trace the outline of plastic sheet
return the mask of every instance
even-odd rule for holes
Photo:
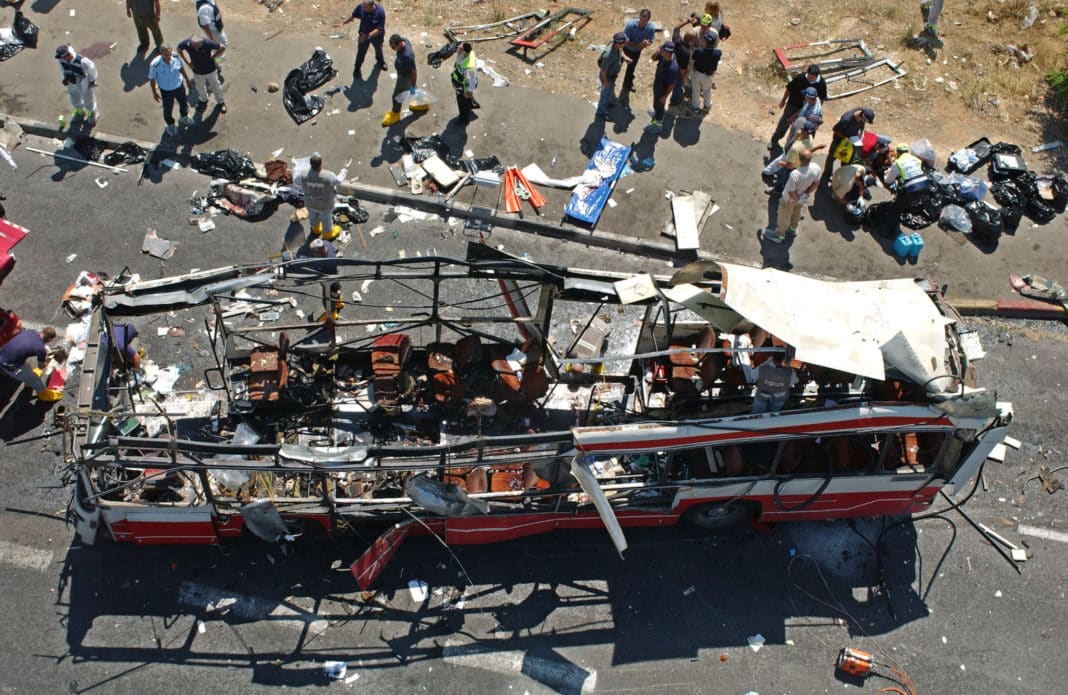
[[[310,59],[299,67],[290,71],[285,78],[283,89],[283,103],[287,112],[298,125],[310,120],[321,111],[325,103],[324,97],[308,95],[309,92],[324,84],[338,74],[332,66],[333,61],[322,48],[317,48]]]
[[[223,178],[233,181],[238,181],[255,176],[255,167],[250,157],[239,153],[232,149],[224,149],[211,152],[192,155],[190,162],[190,166],[197,171],[215,178]]]
[[[910,152],[921,160],[926,167],[933,168],[935,163],[936,155],[935,150],[931,142],[926,139],[920,139],[910,144]]]

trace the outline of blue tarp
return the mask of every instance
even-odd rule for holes
[[[604,177],[599,186],[580,198],[579,192],[586,190],[582,186],[578,187],[565,207],[565,215],[574,219],[594,225],[599,218],[616,182],[627,163],[631,147],[610,140],[603,136],[586,170],[598,170]]]

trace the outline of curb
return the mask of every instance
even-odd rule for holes
[[[679,255],[674,245],[604,232],[597,232],[563,222],[548,222],[539,217],[532,218],[516,217],[509,214],[487,213],[483,207],[456,202],[443,203],[432,197],[415,195],[403,191],[370,184],[352,183],[351,187],[357,199],[388,205],[401,205],[436,214],[486,222],[496,226],[586,245],[662,260],[704,260],[708,261],[725,260],[703,250],[687,255]],[[175,146],[133,140],[95,131],[90,136],[114,149],[124,142],[133,142],[145,150],[169,157],[186,166],[188,161]],[[0,119],[6,119],[19,125],[24,132],[40,137],[65,139],[70,132],[59,130],[56,124],[0,113]]]
[[[1022,318],[1063,321],[1068,320],[1068,310],[1064,306],[1031,299],[996,300],[984,299],[970,299],[964,298],[948,303],[963,316],[990,316],[1004,318]]]

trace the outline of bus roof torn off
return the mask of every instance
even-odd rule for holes
[[[633,283],[623,274],[538,264],[472,243],[465,259],[434,257],[380,261],[330,259],[338,272],[326,274],[315,259],[245,267],[234,266],[153,281],[107,284],[97,296],[76,409],[63,416],[79,532],[90,544],[101,529],[119,542],[212,544],[248,532],[277,539],[365,525],[387,530],[352,567],[361,587],[372,584],[409,533],[434,533],[448,544],[489,543],[556,530],[605,527],[619,552],[626,549],[625,528],[686,522],[709,529],[749,519],[768,521],[904,514],[928,508],[939,491],[966,483],[1007,430],[1013,410],[977,385],[974,365],[960,342],[960,318],[944,303],[938,288],[925,281],[830,282],[727,264],[711,264]],[[99,339],[120,322],[162,312],[189,312],[202,317],[210,341],[208,382],[178,414],[129,377],[128,366]]]

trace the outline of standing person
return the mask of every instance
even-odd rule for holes
[[[813,153],[827,146],[825,145],[814,146],[814,137],[819,125],[819,121],[797,119],[794,124],[801,123],[796,139],[792,141],[786,153],[769,162],[763,173],[766,178],[770,178],[770,182],[764,192],[769,195],[780,195],[785,187],[789,174],[800,166],[802,152],[807,150]]]
[[[851,141],[855,138],[862,136],[866,125],[874,122],[875,114],[870,108],[854,108],[845,112],[835,124],[832,133],[832,140],[829,147],[823,174],[823,181],[829,181],[831,177],[837,150],[842,143],[847,140]]]
[[[937,31],[936,27],[944,4],[944,0],[921,0],[920,5],[921,14],[925,25],[923,33],[932,38],[937,38]]]
[[[598,60],[600,89],[600,94],[596,110],[595,117],[606,121],[610,120],[607,109],[609,105],[615,97],[615,84],[623,64],[622,49],[627,40],[626,34],[618,31],[613,37],[611,45],[604,50]]]
[[[675,46],[671,40],[663,43],[658,52],[651,57],[651,61],[657,63],[653,86],[653,113],[651,123],[645,127],[646,132],[659,133],[662,129],[662,122],[666,109],[667,103],[679,78],[679,69],[674,57]]]
[[[0,371],[31,388],[39,395],[45,390],[46,386],[41,377],[47,362],[47,352],[46,345],[56,337],[56,330],[51,327],[46,327],[39,332],[27,329],[22,330],[0,347]],[[28,368],[25,363],[30,357],[37,357],[37,369]]]
[[[174,54],[170,46],[165,43],[160,46],[160,54],[150,63],[148,77],[155,101],[161,103],[167,134],[173,136],[178,133],[174,125],[173,108],[175,102],[179,104],[180,126],[191,126],[195,122],[188,115],[188,104],[185,90],[189,87],[189,79],[184,69],[184,62]]]
[[[691,98],[691,109],[696,112],[707,113],[712,105],[711,93],[714,82],[714,76],[723,52],[717,47],[719,38],[717,32],[713,29],[708,29],[693,52],[691,62],[692,87]]]
[[[127,17],[133,18],[139,41],[137,49],[138,54],[148,51],[149,41],[149,31],[151,31],[157,50],[159,46],[164,41],[160,26],[160,5],[159,0],[126,0],[126,9]]]
[[[798,378],[793,368],[789,366],[783,353],[774,353],[771,358],[765,361],[751,371],[756,384],[753,400],[752,414],[780,412],[789,396],[791,388],[798,383]]]
[[[821,102],[827,100],[827,88],[825,79],[821,76],[819,65],[811,64],[804,74],[795,76],[786,86],[780,101],[780,106],[783,110],[774,132],[771,137],[767,149],[771,151],[778,147],[778,143],[805,103],[804,90],[810,87],[816,88],[817,96]]]
[[[179,43],[177,47],[180,56],[190,67],[192,71],[192,82],[198,101],[194,108],[207,104],[209,90],[215,97],[219,110],[224,114],[228,111],[218,73],[217,61],[227,49],[222,44],[200,36],[191,36]]]
[[[357,43],[357,51],[354,63],[353,79],[362,79],[361,71],[369,46],[373,46],[375,51],[376,68],[383,72],[388,69],[383,53],[383,47],[386,16],[385,10],[373,0],[365,0],[354,8],[350,16],[334,26],[341,27],[351,22],[355,19],[359,19]]]
[[[95,91],[98,74],[95,64],[89,59],[79,55],[69,45],[61,45],[56,49],[55,56],[61,72],[63,85],[67,87],[69,97],[74,108],[71,121],[84,117],[89,124],[95,124],[97,113],[97,103]],[[60,117],[61,128],[64,119]]]
[[[692,51],[696,44],[696,35],[693,24],[694,18],[690,17],[680,22],[673,30],[672,38],[675,48],[674,54],[679,70],[679,77],[675,84],[669,105],[676,106],[683,104],[686,84],[689,77]]]
[[[460,123],[467,126],[474,117],[473,111],[475,107],[474,92],[477,86],[477,61],[472,46],[469,42],[462,42],[458,48],[456,54],[456,60],[451,75],[451,80],[456,96]]]
[[[197,21],[207,38],[228,47],[228,39],[223,30],[223,20],[216,0],[196,0]]]
[[[405,91],[413,95],[416,91],[417,72],[413,49],[409,41],[397,34],[393,34],[389,40],[389,46],[396,54],[394,63],[397,74],[396,84],[393,92],[391,110],[383,117],[382,127],[390,127],[400,121],[401,98]],[[412,111],[425,111],[429,110],[429,104],[411,107]]]
[[[778,207],[778,217],[776,229],[767,228],[762,236],[771,242],[780,243],[788,236],[796,234],[802,210],[809,197],[819,186],[821,170],[817,164],[812,163],[812,151],[807,149],[800,153],[800,165],[790,173]]]
[[[629,93],[635,91],[633,85],[635,69],[643,49],[650,46],[655,38],[655,29],[651,23],[651,12],[647,9],[642,9],[637,19],[631,20],[626,23],[624,30],[627,40],[622,49],[623,55],[628,64],[625,70],[623,82],[620,94],[620,100],[626,104],[629,104]]]
[[[344,168],[337,174],[331,171],[322,169],[322,158],[317,151],[310,159],[310,168],[308,172],[299,174],[294,180],[294,185],[303,188],[304,204],[308,212],[309,234],[318,236],[330,231],[333,225],[333,211],[336,206],[336,193],[347,177],[348,169]]]

